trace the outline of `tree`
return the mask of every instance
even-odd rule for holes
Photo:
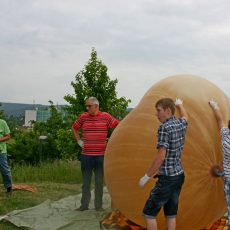
[[[59,129],[57,133],[57,137],[55,140],[57,148],[57,149],[60,153],[61,160],[62,159],[76,159],[76,157],[80,158],[81,150],[78,145],[76,141],[74,140],[72,130],[70,129]]]
[[[26,130],[20,129],[16,132],[14,136],[14,140],[9,146],[9,152],[12,156],[12,161],[19,162],[35,164],[39,163],[42,161],[47,161],[55,159],[65,158],[74,158],[74,152],[77,157],[77,152],[73,147],[76,142],[72,143],[74,137],[69,135],[66,137],[60,130],[66,130],[66,134],[69,128],[68,124],[64,122],[64,119],[62,114],[57,107],[55,107],[52,101],[49,101],[50,105],[49,109],[51,113],[50,118],[46,122],[32,121],[33,130]],[[47,137],[44,139],[40,138],[43,136]],[[69,153],[68,150],[72,150]]]
[[[37,137],[36,133],[30,130],[19,130],[13,137],[13,141],[9,142],[8,145],[8,153],[12,156],[10,157],[12,162],[21,163],[26,163],[35,164],[40,161],[39,160],[38,152],[39,142],[38,135]]]
[[[1,107],[2,107],[2,104],[0,103],[0,119],[5,119],[5,115],[4,111]]]
[[[56,106],[55,107],[53,103],[50,99],[49,103],[50,103],[49,111],[50,109],[51,114],[50,118],[45,122],[34,122],[33,127],[33,131],[37,134],[38,138],[43,135],[47,136],[47,137],[46,141],[43,141],[43,148],[45,153],[44,158],[45,160],[50,159],[60,159],[63,155],[59,150],[57,146],[57,142],[56,140],[58,137],[58,133],[60,129],[66,129],[68,128],[67,124],[63,122],[63,118],[62,114],[58,109]],[[60,141],[59,140],[59,145],[63,144],[64,146],[65,144],[64,142],[60,143]]]
[[[49,101],[50,105],[49,109],[51,112],[50,118],[45,122],[33,122],[33,130],[22,130],[18,129],[14,136],[14,141],[9,146],[9,151],[12,155],[12,159],[16,162],[22,162],[36,164],[42,160],[65,159],[73,159],[80,156],[81,150],[74,138],[71,128],[73,122],[79,114],[85,111],[85,99],[91,96],[97,97],[100,102],[100,110],[108,112],[118,119],[122,119],[127,113],[127,108],[130,101],[124,97],[118,98],[116,90],[117,79],[111,81],[107,73],[107,68],[97,57],[97,53],[93,47],[91,54],[91,57],[83,70],[78,73],[75,77],[75,81],[70,83],[74,88],[75,95],[67,95],[63,98],[71,105],[66,107],[67,114],[65,113],[55,106],[52,101]],[[43,141],[39,138],[42,136],[48,137]]]
[[[85,66],[83,70],[76,74],[74,83],[72,80],[71,84],[74,89],[75,95],[68,94],[63,98],[71,105],[67,109],[69,113],[73,116],[73,120],[81,113],[85,111],[85,99],[92,96],[96,97],[100,103],[100,110],[108,112],[117,118],[122,119],[127,113],[127,109],[128,105],[131,101],[129,98],[128,101],[125,97],[117,98],[116,85],[119,81],[117,79],[111,80],[107,73],[107,69],[106,65],[102,63],[102,61],[97,58],[97,54],[96,50],[92,47],[91,57],[88,62]]]

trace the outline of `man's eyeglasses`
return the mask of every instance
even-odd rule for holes
[[[94,104],[92,105],[86,105],[86,108],[90,108],[94,105],[96,105]]]

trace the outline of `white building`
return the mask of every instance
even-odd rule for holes
[[[37,119],[37,110],[25,110],[25,122],[24,126],[29,127],[31,127],[31,121],[36,121]]]

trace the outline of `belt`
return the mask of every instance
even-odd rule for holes
[[[167,179],[174,178],[179,178],[185,175],[183,174],[185,173],[181,173],[181,174],[173,176],[160,175],[158,174],[154,175],[153,179],[154,178],[163,178]]]

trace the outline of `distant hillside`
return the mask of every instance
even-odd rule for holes
[[[13,103],[7,103],[1,102],[1,104],[2,106],[0,107],[5,113],[8,117],[12,116],[17,117],[24,116],[25,114],[25,110],[32,110],[38,108],[44,108],[48,107],[46,105],[36,104],[29,104]]]
[[[8,103],[0,102],[1,106],[0,105],[0,110],[4,110],[4,114],[5,113],[7,117],[12,117],[10,116],[16,117],[20,117],[25,116],[25,110],[33,110],[37,108],[38,109],[45,109],[50,106],[48,105],[36,104],[32,104],[14,103]],[[127,108],[127,111],[129,112],[134,108]],[[65,107],[67,105],[58,105],[61,107]]]

